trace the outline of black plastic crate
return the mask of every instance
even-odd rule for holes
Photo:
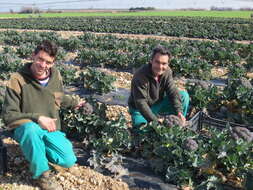
[[[204,112],[201,111],[196,114],[190,119],[191,124],[191,128],[194,130],[200,130],[204,127],[202,126],[212,127],[216,127],[221,129],[227,127],[225,126],[230,125],[232,127],[244,127],[248,129],[252,132],[253,130],[253,126],[238,124],[233,122],[225,121],[227,120],[222,120],[211,117],[204,113]]]
[[[4,145],[2,141],[2,139],[0,139],[0,175],[4,175],[7,171],[7,149]]]

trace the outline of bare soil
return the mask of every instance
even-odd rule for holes
[[[60,184],[61,184],[64,190],[129,190],[128,185],[125,183],[107,176],[105,176],[85,166],[80,166],[76,164],[74,167],[74,172],[69,171],[63,168],[54,166],[53,172],[55,173],[54,179]],[[38,190],[39,188],[32,185],[31,175],[29,171],[28,162],[24,158],[18,145],[13,139],[9,138],[4,138],[3,140],[5,145],[7,146],[9,163],[8,164],[8,173],[4,176],[0,176],[0,189],[9,190]]]

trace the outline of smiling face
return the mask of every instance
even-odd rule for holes
[[[31,68],[31,70],[33,74],[36,79],[42,79],[48,76],[50,72],[50,69],[54,64],[55,57],[50,56],[49,54],[44,51],[40,50],[36,55],[33,55],[33,62]]]
[[[168,69],[169,65],[169,56],[167,55],[163,55],[159,53],[156,53],[152,60],[151,61],[152,71],[155,77],[157,77],[161,75]]]

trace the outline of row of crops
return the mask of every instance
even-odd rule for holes
[[[228,69],[229,84],[221,94],[219,90],[210,88],[202,89],[197,89],[196,86],[189,87],[189,92],[192,88],[196,88],[192,95],[193,102],[195,102],[195,106],[202,109],[215,103],[218,107],[228,101],[236,100],[241,108],[241,113],[246,113],[235,120],[245,123],[249,123],[244,117],[248,118],[253,111],[252,105],[251,87],[246,75],[248,71],[252,70],[253,44],[242,44],[226,41],[215,42],[195,41],[183,41],[177,40],[166,42],[152,39],[142,40],[119,38],[111,35],[99,36],[89,33],[76,37],[71,37],[65,40],[55,33],[47,33],[29,32],[21,33],[13,31],[0,32],[0,43],[5,46],[1,53],[0,60],[1,78],[6,80],[10,74],[7,73],[16,71],[20,64],[22,58],[29,58],[36,44],[43,39],[49,39],[56,42],[60,47],[58,58],[59,63],[64,62],[68,51],[76,52],[76,56],[71,63],[83,67],[91,66],[92,67],[104,67],[118,69],[118,70],[135,68],[147,63],[150,58],[149,52],[158,44],[162,44],[170,49],[173,56],[171,63],[171,67],[174,72],[174,76],[183,77],[194,79],[208,80],[213,78],[211,69],[218,65]],[[80,74],[79,79],[75,78],[76,69],[65,64],[59,64],[57,65],[63,76],[65,85],[73,84],[77,81],[92,81],[85,78],[90,76]],[[97,74],[95,71],[93,77],[97,79],[101,75]],[[101,86],[100,93],[106,92]],[[106,79],[103,81],[113,81],[113,79]],[[83,86],[92,86],[90,83]],[[112,88],[106,87],[104,89],[110,89]],[[89,73],[93,73],[91,69]],[[208,100],[205,96],[209,96]]]
[[[252,19],[226,18],[178,17],[67,17],[63,18],[33,18],[11,19],[0,19],[0,28],[32,29],[65,30],[72,30],[81,31],[115,33],[138,34],[146,34],[159,35],[183,37],[215,39],[240,40],[253,40],[253,36],[252,32],[253,28],[253,24]]]
[[[57,59],[60,64],[56,65],[62,73],[65,85],[74,85],[81,86],[91,89],[96,93],[105,93],[111,90],[112,84],[115,79],[99,72],[93,67],[104,67],[113,68],[117,70],[128,69],[146,64],[150,58],[149,53],[158,43],[167,46],[173,54],[171,65],[175,75],[198,79],[212,79],[210,69],[217,65],[229,68],[229,81],[228,86],[222,89],[205,82],[200,82],[194,85],[190,84],[186,86],[191,98],[191,107],[197,111],[205,109],[210,113],[216,113],[229,120],[246,124],[252,123],[253,103],[252,81],[246,77],[246,70],[252,69],[253,46],[226,41],[213,42],[176,40],[167,42],[152,39],[142,40],[120,38],[110,35],[98,36],[89,33],[67,39],[63,39],[55,33],[29,32],[20,33],[12,31],[0,32],[0,43],[3,48],[0,55],[0,75],[2,80],[8,79],[10,73],[16,71],[21,65],[22,60],[29,57],[37,43],[44,39],[49,39],[56,42],[61,48]],[[113,173],[120,165],[120,155],[131,155],[149,160],[152,167],[157,174],[162,175],[167,182],[175,184],[180,187],[189,186],[195,189],[224,189],[225,184],[241,189],[245,186],[250,186],[251,179],[246,182],[247,176],[251,175],[253,164],[252,149],[253,151],[252,137],[248,133],[234,139],[234,130],[229,126],[222,132],[215,129],[204,129],[199,133],[179,127],[168,128],[167,124],[152,123],[140,129],[141,133],[137,134],[127,126],[127,122],[122,115],[117,120],[112,120],[106,117],[107,105],[99,104],[91,97],[88,101],[96,108],[93,114],[89,115],[83,109],[75,110],[61,110],[62,125],[65,132],[71,137],[80,140],[85,148],[90,151],[92,156],[89,160],[90,165],[96,168],[110,165],[114,168],[106,168]],[[81,69],[90,66],[84,73],[79,70],[80,75],[76,77],[77,69],[66,64],[62,64],[69,52],[73,52],[77,55],[72,63]],[[2,97],[1,91],[5,87],[1,87],[0,92]],[[3,100],[0,96],[0,105]]]
[[[1,79],[7,79],[10,74],[7,73],[16,71],[20,64],[22,58],[29,58],[36,44],[43,39],[49,39],[56,42],[60,47],[58,58],[59,63],[64,62],[68,51],[75,52],[76,56],[72,63],[81,67],[102,67],[113,68],[119,70],[130,70],[134,67],[138,67],[148,62],[150,58],[149,52],[158,44],[162,44],[170,49],[173,56],[171,63],[171,67],[174,72],[174,76],[195,79],[208,80],[213,78],[211,69],[218,65],[228,69],[229,84],[222,93],[216,87],[203,89],[196,86],[189,86],[189,92],[193,87],[192,98],[194,104],[199,110],[214,104],[218,107],[228,101],[230,102],[235,100],[242,108],[240,113],[235,120],[244,123],[250,123],[248,120],[253,112],[251,90],[250,82],[244,82],[247,78],[246,71],[252,70],[253,44],[242,44],[226,41],[214,42],[177,40],[166,42],[152,39],[142,40],[119,38],[111,35],[99,36],[89,33],[76,37],[71,37],[65,40],[55,33],[47,33],[29,32],[21,33],[13,31],[0,32],[0,43],[6,47],[2,51],[0,58],[1,60]],[[59,64],[57,65],[63,76],[65,85],[77,83],[76,81],[92,81],[87,74],[80,74],[78,80],[75,75],[76,69],[65,64]],[[109,92],[101,89],[112,89],[104,84],[105,87],[100,87],[99,93]],[[90,69],[90,73],[95,73],[92,77],[97,78],[93,81],[97,81],[100,75]],[[114,81],[114,79],[104,78],[104,81]],[[84,84],[84,86],[93,86],[90,84]]]
[[[150,52],[158,43],[169,48],[173,56],[171,64],[175,76],[183,76],[187,78],[202,79],[206,80],[214,78],[211,74],[211,69],[216,66],[227,67],[233,70],[238,68],[238,63],[243,65],[239,67],[244,70],[252,71],[253,57],[253,44],[243,44],[227,41],[212,42],[210,41],[172,40],[168,42],[151,39],[141,40],[135,39],[121,38],[110,35],[99,36],[89,33],[84,34],[80,36],[64,39],[55,33],[51,32],[47,33],[37,32],[26,32],[22,33],[14,31],[6,31],[0,33],[0,45],[16,46],[16,53],[19,58],[28,58],[31,54],[36,44],[43,39],[48,39],[56,42],[60,47],[60,52],[58,57],[58,61],[62,60],[66,54],[66,52],[76,52],[77,54],[74,62],[82,66],[104,67],[127,70],[138,67],[148,62],[150,58]],[[2,55],[3,58],[6,53],[10,53],[11,49],[6,48]]]

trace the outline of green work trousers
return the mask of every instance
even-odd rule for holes
[[[173,107],[167,96],[165,96],[163,100],[151,106],[151,109],[152,111],[155,115],[160,114],[168,114],[166,115],[173,114],[177,114],[173,108]],[[129,111],[131,115],[132,121],[132,125],[133,127],[137,127],[143,124],[147,123],[147,121],[141,113],[136,109],[129,108]],[[182,104],[183,115],[186,116],[187,114],[188,109],[189,105],[189,99],[190,101],[189,94],[185,91],[179,91]]]
[[[49,162],[59,165],[63,167],[68,168],[74,165],[77,159],[73,151],[72,144],[65,136],[65,133],[59,132],[61,131],[49,132],[41,128],[37,123],[33,122],[28,122],[15,129],[14,134],[14,139],[18,142],[25,157],[29,161],[30,165],[30,170],[33,175],[33,179],[37,178],[44,172],[50,169],[48,163]]]

